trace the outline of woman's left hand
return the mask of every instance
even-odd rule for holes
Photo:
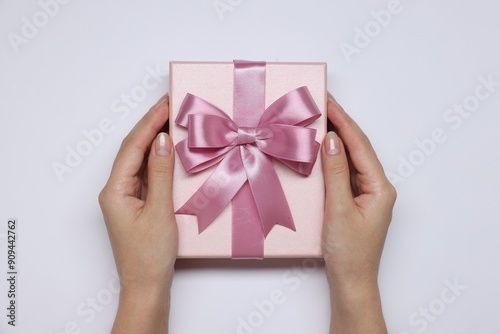
[[[101,192],[99,198],[121,283],[120,304],[112,333],[131,332],[165,333],[168,326],[168,318],[170,290],[178,247],[178,233],[172,201],[172,189],[174,157],[171,139],[166,133],[159,133],[168,119],[168,96],[165,96],[143,117],[123,141],[114,163],[109,180]],[[156,327],[149,331],[144,330],[156,323]]]

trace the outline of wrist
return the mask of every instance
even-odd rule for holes
[[[332,306],[346,313],[354,313],[359,312],[360,309],[369,308],[373,306],[380,307],[381,303],[379,290],[377,284],[367,286],[357,286],[349,289],[341,288],[332,289],[330,292],[330,297]]]
[[[120,298],[120,303],[123,299],[124,302],[134,302],[138,304],[158,304],[169,300],[170,296],[171,280],[160,282],[144,282],[130,281],[121,283]]]
[[[170,303],[170,293],[173,275],[168,275],[168,276],[156,279],[126,279],[125,277],[121,277],[120,281],[121,285],[120,296],[119,305],[124,305],[148,312],[150,310],[164,310],[168,311]]]
[[[119,269],[119,276],[121,291],[133,295],[151,291],[152,292],[162,292],[170,289],[172,284],[174,273],[173,265],[172,268],[167,270],[146,270],[134,268],[130,269],[126,267]]]
[[[326,274],[329,286],[331,291],[341,295],[350,296],[357,294],[363,294],[367,293],[378,292],[378,273],[351,273],[353,274],[339,273],[326,267]]]
[[[168,332],[168,324],[170,305],[170,285],[147,285],[129,284],[121,287],[118,310],[112,332],[113,334],[132,333],[164,334]]]
[[[366,262],[361,263],[354,261],[349,262],[341,261],[325,256],[325,269],[330,289],[343,294],[351,294],[360,291],[364,291],[368,292],[373,291],[378,291],[378,273],[379,263],[374,263]]]
[[[344,277],[332,276],[327,270],[327,276],[330,287],[330,294],[332,318],[330,333],[361,333],[386,334],[387,332],[382,312],[381,302],[377,278],[351,279]]]

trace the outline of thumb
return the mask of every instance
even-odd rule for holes
[[[148,162],[148,185],[147,190],[146,205],[151,206],[151,209],[158,213],[163,212],[167,214],[173,214],[172,191],[172,187],[174,163],[173,145],[171,139],[167,133],[161,131],[157,136],[153,142]]]
[[[326,192],[326,208],[327,212],[337,211],[339,210],[344,211],[354,204],[351,188],[349,167],[344,146],[338,135],[334,131],[328,132],[323,141],[322,154],[322,163]]]

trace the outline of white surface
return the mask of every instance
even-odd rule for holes
[[[328,87],[368,134],[388,172],[398,173],[399,159],[419,158],[415,141],[430,137],[437,127],[446,138],[404,181],[396,184],[399,196],[382,263],[380,282],[386,319],[391,333],[500,334],[499,312],[500,282],[499,201],[499,86],[460,124],[442,118],[453,105],[471,101],[480,77],[500,81],[499,1],[401,0],[401,10],[349,63],[341,50],[342,42],[353,44],[356,27],[378,29],[370,12],[387,8],[389,1],[231,1],[234,8],[219,17],[211,1],[70,1],[15,52],[8,38],[9,33],[22,34],[23,16],[30,20],[42,10],[38,1],[0,1],[0,141],[1,171],[4,176],[0,200],[0,271],[6,273],[6,220],[16,216],[20,225],[18,244],[19,276],[18,327],[7,326],[4,311],[0,315],[0,333],[77,333],[70,327],[77,326],[81,333],[108,333],[117,307],[113,259],[96,196],[106,180],[120,141],[142,115],[168,89],[165,72],[157,88],[146,90],[147,96],[127,111],[120,95],[136,93],[151,69],[167,70],[169,60],[231,60],[235,58],[277,61],[328,61]],[[259,320],[253,302],[270,298],[272,290],[282,290],[285,300],[252,333],[327,333],[329,318],[328,291],[322,268],[304,271],[302,261],[262,262],[180,262],[173,286],[171,333],[237,334],[238,318]],[[60,182],[51,167],[52,162],[64,162],[67,146],[74,149],[84,138],[82,130],[95,128],[107,117],[115,127],[70,174],[65,174]],[[7,280],[0,279],[0,303],[5,311]],[[455,281],[468,288],[455,294],[443,290]],[[95,312],[86,304],[96,299]],[[431,307],[426,319],[418,314]]]

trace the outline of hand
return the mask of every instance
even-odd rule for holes
[[[326,199],[322,241],[322,246],[331,293],[332,303],[332,316],[331,333],[349,334],[354,333],[387,333],[382,313],[377,280],[380,261],[387,232],[392,216],[392,211],[396,198],[396,191],[385,176],[384,171],[368,139],[359,127],[336,102],[330,94],[327,108],[328,116],[338,133],[330,132],[325,136],[322,152],[322,160],[326,191]]]
[[[114,163],[109,180],[99,196],[99,202],[102,210],[121,283],[120,300],[118,312],[113,329],[113,333],[166,333],[168,329],[168,317],[171,285],[178,246],[178,234],[172,200],[172,186],[174,157],[171,139],[166,133],[158,134],[168,119],[168,96],[165,96],[142,118],[123,141]]]

